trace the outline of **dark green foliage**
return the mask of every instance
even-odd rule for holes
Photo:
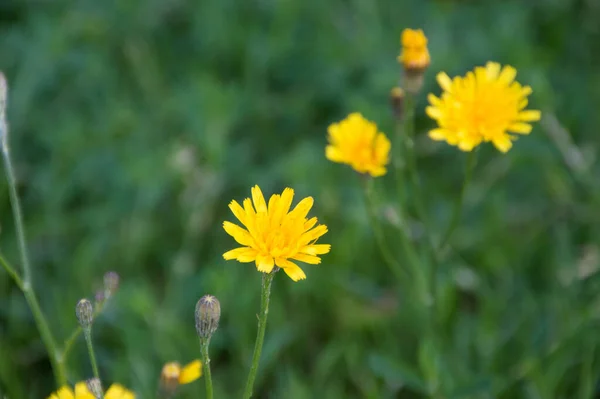
[[[320,266],[306,266],[307,280],[296,284],[281,274],[276,276],[261,366],[256,383],[257,398],[425,398],[427,376],[435,375],[447,398],[584,398],[595,392],[600,363],[599,303],[600,171],[595,162],[600,122],[600,7],[593,1],[565,0],[513,1],[217,0],[130,0],[0,1],[0,66],[10,83],[9,118],[11,145],[19,178],[37,292],[60,343],[77,327],[74,304],[101,288],[103,273],[113,269],[121,275],[120,290],[94,324],[95,349],[104,383],[119,381],[145,398],[153,398],[164,361],[187,363],[200,355],[194,323],[194,304],[204,294],[216,295],[221,303],[221,322],[210,347],[216,398],[240,397],[255,341],[261,275],[250,265],[223,261],[221,254],[236,245],[221,227],[222,220],[234,220],[226,204],[249,196],[251,186],[258,183],[267,195],[292,186],[299,197],[315,196],[314,215],[330,227],[322,242],[333,244]],[[505,156],[485,145],[467,197],[467,208],[452,241],[455,250],[441,265],[440,344],[422,337],[416,321],[423,316],[411,312],[375,246],[354,172],[324,159],[327,125],[357,110],[392,134],[393,122],[387,95],[401,73],[396,62],[401,29],[421,26],[429,37],[432,60],[423,91],[439,93],[434,74],[443,69],[453,76],[492,59],[518,68],[518,81],[532,86],[531,109],[542,109],[545,118]],[[45,397],[54,387],[48,360],[23,296],[4,271],[0,271],[0,391],[12,399]],[[420,96],[417,113],[419,167],[434,225],[442,232],[460,185],[465,155],[454,148],[429,141],[424,133],[433,123],[424,115],[425,94]],[[5,180],[0,179],[1,251],[16,265],[18,255]],[[92,377],[82,338],[68,366],[72,382]],[[183,387],[181,397],[202,397],[203,381]],[[394,202],[392,174],[377,184]]]

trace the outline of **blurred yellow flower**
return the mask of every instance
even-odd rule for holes
[[[294,209],[290,211],[294,193],[291,188],[286,188],[281,195],[276,194],[271,196],[267,204],[259,187],[256,185],[251,189],[252,199],[246,198],[243,202],[243,207],[234,200],[228,206],[236,217],[246,229],[227,221],[223,223],[224,230],[243,246],[232,250],[223,254],[224,259],[229,260],[235,259],[241,262],[255,262],[258,271],[265,273],[270,273],[276,265],[281,268],[293,281],[304,280],[306,276],[302,269],[290,260],[291,259],[311,264],[319,264],[322,260],[316,255],[327,254],[330,250],[330,244],[315,244],[318,238],[327,233],[327,225],[316,225],[317,221],[316,217],[308,219],[306,217],[314,202],[312,197],[305,198],[298,203]]]
[[[508,133],[529,134],[533,128],[529,123],[540,119],[542,112],[535,110],[524,110],[528,103],[527,97],[533,90],[528,86],[523,86],[514,80],[517,73],[516,69],[510,66],[501,67],[499,63],[489,62],[485,67],[477,67],[465,76],[451,79],[444,72],[437,74],[437,80],[443,90],[441,99],[429,93],[428,99],[431,105],[426,108],[426,113],[438,123],[439,127],[430,131],[429,135],[433,140],[444,141],[464,151],[471,151],[481,143],[491,141],[498,150],[506,154],[516,137]]]
[[[202,373],[202,365],[200,360],[195,360],[183,367],[177,362],[169,362],[164,365],[161,374],[161,380],[166,383],[178,385],[191,383],[201,377]]]
[[[375,123],[367,120],[359,113],[352,113],[345,119],[337,123],[331,124],[328,128],[328,140],[330,144],[326,148],[326,158],[334,162],[350,165],[355,170],[360,173],[367,173],[374,177],[383,176],[386,172],[386,166],[389,162],[389,154],[391,147],[391,143],[384,133],[379,132]]]
[[[62,387],[46,399],[95,399],[94,395],[89,391],[86,382],[78,382],[75,386],[74,392],[70,387],[66,386]],[[104,395],[104,399],[135,399],[135,394],[118,384],[113,384],[106,392]]]
[[[422,30],[404,29],[401,36],[401,40],[402,50],[400,56],[397,57],[398,61],[403,65],[406,70],[411,71],[421,71],[428,67],[430,63],[430,55],[427,46],[428,41]]]

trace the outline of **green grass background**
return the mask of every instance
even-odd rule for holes
[[[106,271],[115,270],[123,277],[119,293],[95,324],[94,334],[101,373],[107,382],[120,381],[143,398],[153,398],[162,364],[172,359],[184,363],[199,356],[193,313],[196,300],[207,292],[221,299],[222,323],[210,346],[216,398],[239,397],[249,366],[255,335],[261,275],[250,265],[223,261],[221,254],[235,245],[220,227],[223,220],[232,220],[227,203],[247,197],[251,186],[258,183],[268,195],[292,186],[299,197],[314,196],[316,216],[331,229],[321,242],[333,244],[320,266],[306,266],[307,280],[297,283],[277,274],[255,398],[426,398],[426,380],[434,374],[446,398],[593,398],[600,366],[599,293],[600,186],[597,161],[600,115],[600,3],[587,0],[478,1],[252,0],[134,0],[24,1],[0,1],[0,66],[10,83],[8,118],[38,295],[60,342],[77,326],[74,307],[80,297],[92,298]],[[530,108],[543,110],[544,119],[505,156],[486,145],[481,149],[463,220],[452,241],[456,253],[446,258],[440,272],[443,353],[434,356],[414,323],[415,317],[376,249],[354,172],[324,159],[326,127],[357,110],[391,134],[394,128],[387,95],[401,74],[397,62],[400,32],[406,27],[423,28],[429,37],[432,60],[417,107],[418,164],[426,195],[425,205],[439,234],[447,221],[461,181],[465,155],[424,135],[434,124],[424,115],[425,92],[440,93],[434,78],[439,70],[458,75],[491,59],[518,68],[518,81],[533,86]],[[22,294],[3,270],[0,274],[0,390],[10,399],[43,398],[54,388],[49,362]],[[17,265],[18,255],[5,178],[0,180],[0,250]],[[81,339],[68,365],[71,382],[90,377],[91,369]],[[181,398],[204,397],[202,381],[182,388]],[[394,177],[390,174],[378,182],[392,205]]]

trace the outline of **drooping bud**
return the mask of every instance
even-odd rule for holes
[[[221,313],[220,304],[217,298],[211,295],[204,295],[197,303],[195,313],[196,328],[198,335],[202,338],[210,338],[215,331],[217,330]]]
[[[107,299],[114,295],[118,289],[119,285],[119,281],[120,279],[118,274],[113,271],[109,271],[104,276],[104,293],[105,299]]]
[[[99,399],[103,397],[103,391],[101,381],[97,378],[91,378],[86,381],[86,384],[88,389],[96,399]]]
[[[86,299],[81,299],[76,306],[76,315],[81,326],[85,330],[90,329],[93,321],[93,307],[90,301]]]

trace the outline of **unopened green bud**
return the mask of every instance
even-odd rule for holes
[[[80,324],[83,329],[90,329],[93,321],[93,308],[92,304],[89,300],[85,299],[81,299],[76,306],[76,315]]]
[[[220,304],[217,298],[211,295],[204,295],[197,303],[195,313],[196,328],[198,335],[202,338],[210,338],[215,331],[217,330],[221,313]]]
[[[103,391],[101,381],[97,378],[91,378],[86,381],[86,384],[88,389],[96,399],[99,399],[103,397]]]

